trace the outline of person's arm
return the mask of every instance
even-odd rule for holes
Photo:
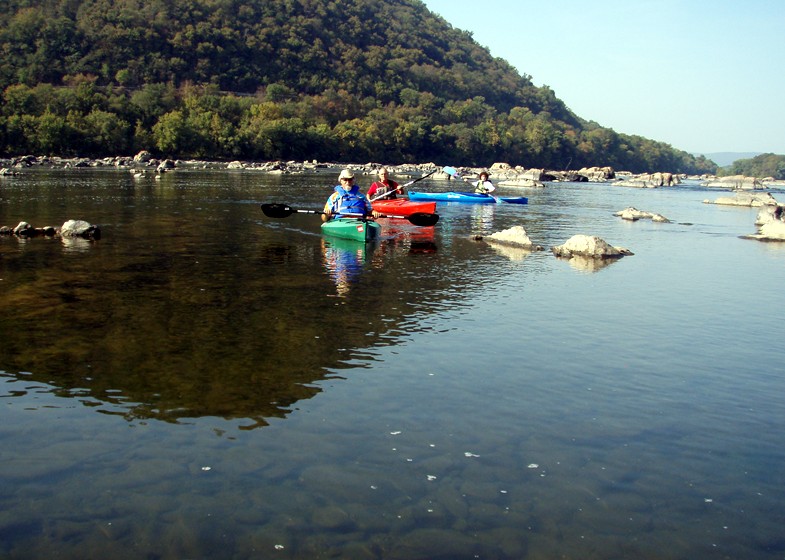
[[[373,210],[372,204],[370,201],[369,196],[366,195],[365,198],[366,213],[366,217],[371,218],[376,218],[380,217],[383,213]]]
[[[322,222],[327,222],[332,216],[333,200],[335,196],[333,193],[328,199],[323,209],[323,213],[321,216]]]

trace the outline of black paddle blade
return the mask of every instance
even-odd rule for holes
[[[426,227],[435,225],[439,220],[440,216],[437,214],[427,213],[413,213],[406,218],[414,225]]]
[[[273,218],[285,218],[296,212],[296,211],[286,204],[280,203],[268,203],[264,204],[261,204],[261,209],[266,216]]]

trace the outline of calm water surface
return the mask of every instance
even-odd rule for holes
[[[542,190],[500,189],[503,194],[529,196],[529,205],[439,205],[440,223],[432,229],[386,223],[382,242],[366,246],[322,239],[317,216],[301,214],[279,221],[263,217],[258,203],[277,201],[305,209],[321,208],[334,174],[277,177],[248,172],[186,170],[138,179],[117,170],[33,170],[0,181],[0,225],[59,225],[71,218],[102,226],[98,243],[0,237],[0,558],[446,559],[487,558],[777,559],[785,557],[785,376],[781,313],[785,280],[785,245],[740,239],[753,232],[757,210],[702,204],[723,194],[688,185],[668,189],[640,190],[592,184],[553,184]],[[597,235],[636,254],[604,266],[557,259],[546,249],[578,233]],[[546,251],[529,253],[493,247],[472,238],[521,224]],[[626,222],[612,214],[629,206],[667,216],[673,223]],[[449,190],[447,182],[425,180],[418,190]]]

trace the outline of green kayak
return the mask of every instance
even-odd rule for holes
[[[381,226],[376,222],[358,218],[336,218],[322,224],[321,229],[324,234],[345,239],[349,239],[367,242],[377,240],[380,234]]]

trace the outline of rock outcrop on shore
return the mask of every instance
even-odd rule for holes
[[[155,171],[155,177],[160,178],[164,172],[180,169],[228,169],[271,174],[336,173],[342,168],[349,167],[359,174],[375,176],[381,167],[387,167],[392,176],[405,180],[421,177],[432,172],[430,179],[450,181],[457,178],[443,171],[443,167],[433,162],[416,164],[412,163],[391,165],[375,162],[349,164],[340,162],[298,161],[225,161],[160,159],[143,150],[134,156],[119,156],[93,159],[83,158],[68,158],[28,155],[0,161],[0,179],[17,175],[20,169],[38,166],[45,167],[80,168],[112,167],[130,170],[135,180],[147,177],[149,172]],[[770,177],[763,179],[742,176],[722,177],[707,176],[693,177],[666,172],[635,174],[625,171],[618,171],[608,166],[583,167],[577,170],[550,170],[542,168],[526,168],[496,161],[488,168],[456,167],[462,177],[477,177],[481,171],[490,171],[492,182],[501,187],[512,188],[543,188],[548,183],[571,182],[589,182],[608,183],[619,187],[642,188],[655,188],[677,186],[687,179],[703,186],[746,192],[771,188],[785,187],[785,181],[777,181]],[[718,204],[745,204],[724,199],[714,202]]]

